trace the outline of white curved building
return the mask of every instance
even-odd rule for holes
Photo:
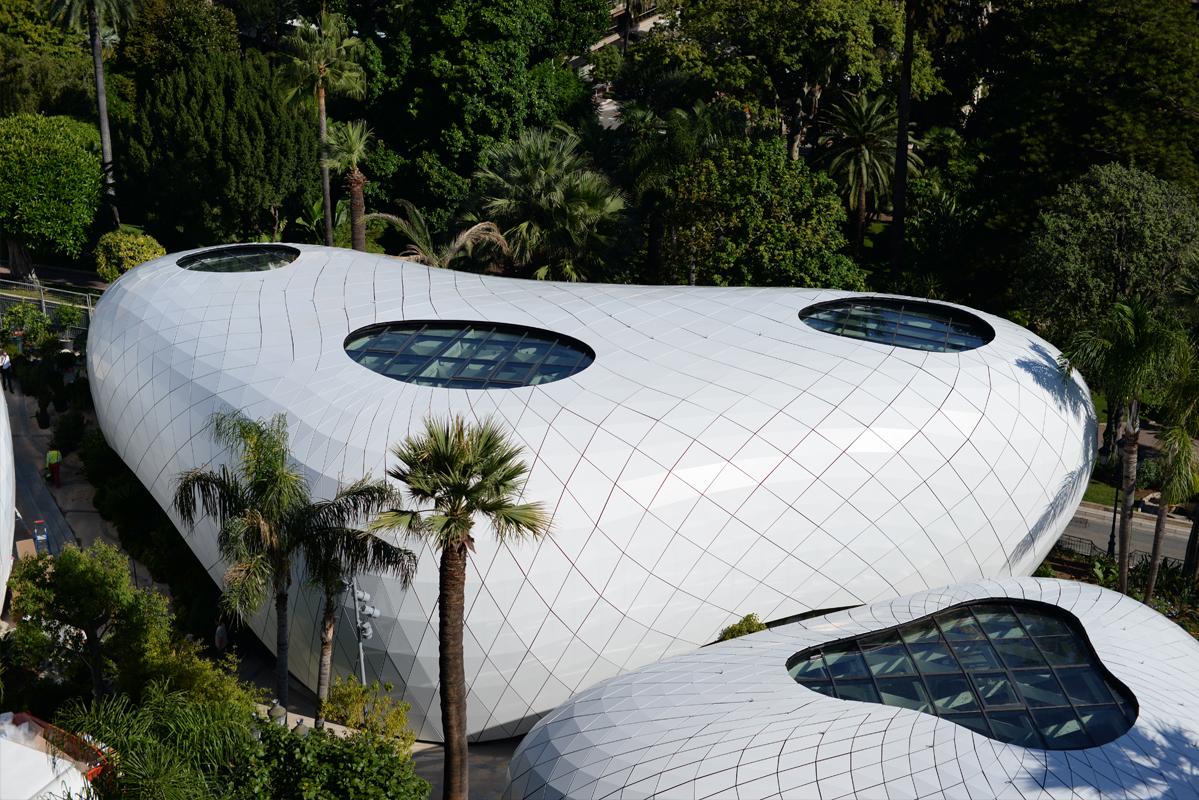
[[[966,583],[818,617],[712,646],[625,674],[578,695],[546,717],[524,738],[510,763],[506,800],[669,798],[962,798],[1197,798],[1199,792],[1199,645],[1188,633],[1137,600],[1088,584],[1044,579],[1009,579]]]
[[[0,396],[0,610],[2,610],[7,582],[11,572],[14,554],[15,507],[15,470],[13,456],[13,444],[5,397]]]
[[[110,443],[169,511],[174,478],[183,470],[222,459],[205,428],[211,412],[237,408],[254,417],[287,412],[296,456],[319,496],[331,496],[339,481],[384,473],[390,447],[429,415],[494,416],[512,430],[532,465],[526,494],[553,510],[553,537],[534,545],[498,546],[481,531],[468,582],[466,646],[470,733],[480,739],[525,733],[539,716],[595,682],[712,641],[722,627],[751,611],[766,619],[866,603],[952,582],[1030,573],[1055,541],[1081,498],[1094,456],[1096,420],[1080,378],[1062,379],[1051,346],[1009,321],[941,304],[863,296],[838,306],[819,305],[851,295],[821,290],[573,284],[527,281],[432,269],[387,257],[319,247],[246,246],[164,257],[131,271],[108,289],[96,310],[89,335],[89,374],[99,420]],[[366,646],[367,674],[403,687],[420,738],[440,738],[437,690],[436,560],[426,551],[411,591],[369,575],[359,581],[382,613]],[[319,602],[296,592],[292,670],[309,685],[315,682]],[[200,526],[188,542],[216,579],[221,573],[212,527]],[[338,669],[353,666],[353,625],[339,625]],[[264,613],[257,626],[269,645],[271,621]]]

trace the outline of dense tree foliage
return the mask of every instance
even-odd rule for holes
[[[61,27],[50,24],[38,0],[6,0],[0,7],[0,115],[23,113],[66,114],[88,119],[94,103],[94,87],[91,62],[87,55]]]
[[[95,248],[96,269],[100,277],[110,282],[115,280],[122,274],[135,266],[166,254],[165,248],[151,236],[133,231],[120,230],[107,233],[100,237]]]
[[[18,269],[29,260],[24,248],[74,257],[84,249],[99,204],[102,177],[97,134],[94,126],[64,117],[49,117],[21,114],[0,118],[0,230],[9,244],[9,257]]]
[[[143,81],[152,81],[159,74],[179,69],[193,62],[204,61],[214,56],[235,54],[239,52],[238,35],[235,17],[229,9],[205,0],[142,0],[138,13],[122,41],[120,52],[126,66],[137,72]]]
[[[826,176],[816,173],[800,162],[790,160],[780,141],[732,142],[676,172],[666,249],[668,264],[675,281],[719,285],[783,285],[857,289],[865,288],[865,275],[844,252],[846,242],[843,230],[844,211],[834,183]]]
[[[1113,302],[1126,302],[1136,296],[1156,307],[1162,305],[1176,289],[1178,278],[1199,251],[1199,209],[1190,194],[1179,186],[1116,163],[1090,169],[1081,179],[1065,186],[1046,203],[1028,250],[1026,269],[1028,296],[1039,319],[1047,329],[1063,334],[1095,327]]]
[[[140,85],[135,116],[118,138],[126,154],[121,162],[129,201],[144,217],[147,230],[171,249],[249,238],[273,237],[280,233],[289,208],[316,191],[317,156],[315,131],[303,108],[284,101],[284,88],[266,57],[254,50],[240,55],[214,54]]]

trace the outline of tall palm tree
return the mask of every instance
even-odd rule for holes
[[[107,104],[105,73],[103,63],[103,25],[114,27],[127,23],[134,14],[135,0],[53,0],[50,10],[51,17],[70,28],[77,28],[86,23],[92,55],[97,105],[98,123],[100,134],[105,200],[111,216],[111,225],[115,229],[121,225],[116,199],[114,177],[114,162]]]
[[[1119,590],[1127,594],[1131,524],[1136,484],[1137,462],[1140,439],[1140,411],[1142,403],[1153,398],[1162,385],[1162,376],[1174,375],[1186,357],[1189,345],[1185,334],[1175,321],[1159,319],[1150,307],[1137,296],[1126,302],[1115,303],[1110,312],[1095,329],[1077,332],[1061,356],[1059,362],[1065,374],[1076,368],[1085,373],[1091,373],[1105,388],[1109,402],[1122,406],[1123,427],[1121,445],[1123,450],[1122,503],[1118,541]]]
[[[554,278],[575,281],[584,279],[589,269],[597,265],[602,251],[611,241],[612,229],[624,210],[624,198],[604,175],[592,169],[580,146],[579,136],[561,125],[551,130],[535,129],[525,130],[517,139],[499,142],[489,147],[483,156],[487,167],[476,173],[485,214],[506,228],[504,234],[511,247],[516,266],[529,269],[537,279]]]
[[[388,473],[404,485],[412,505],[407,509],[400,507],[378,516],[373,528],[400,530],[412,540],[424,543],[440,553],[439,582],[439,671],[445,751],[443,797],[447,800],[466,800],[468,793],[466,690],[463,652],[463,633],[468,554],[474,549],[474,525],[477,519],[487,522],[499,543],[511,543],[547,535],[551,518],[540,503],[519,503],[528,471],[521,449],[494,420],[468,424],[461,416],[444,419],[426,419],[424,433],[409,437],[392,450],[398,463]]]
[[[326,111],[326,98],[329,93],[340,94],[357,99],[365,96],[365,73],[357,60],[364,47],[359,39],[350,36],[347,24],[341,15],[322,11],[316,25],[303,21],[283,42],[290,54],[289,69],[293,87],[292,94],[311,91],[316,103],[321,154],[321,170],[325,223],[325,245],[333,246],[333,210],[329,171],[326,161],[328,142],[328,129]]]
[[[286,417],[280,413],[267,420],[251,420],[239,411],[213,414],[210,423],[214,440],[228,450],[234,467],[222,465],[216,470],[197,468],[182,473],[177,480],[173,505],[188,528],[193,528],[198,517],[209,516],[219,525],[218,546],[221,556],[229,565],[224,578],[225,586],[221,601],[226,610],[245,618],[259,610],[270,591],[274,595],[276,616],[276,691],[279,704],[286,708],[288,691],[289,599],[293,560],[300,544],[302,527],[306,524],[310,500],[308,484],[291,460]]]
[[[363,120],[333,126],[329,139],[328,153],[324,163],[325,167],[345,172],[346,186],[350,195],[351,243],[353,250],[366,251],[364,187],[367,181],[359,166],[365,159],[373,142],[373,133]]]
[[[1185,403],[1186,409],[1168,413],[1172,418],[1169,424],[1158,432],[1157,438],[1164,470],[1164,478],[1161,490],[1144,598],[1144,603],[1149,604],[1153,598],[1161,560],[1161,550],[1164,539],[1169,506],[1186,501],[1195,493],[1197,460],[1194,451],[1194,436],[1196,432],[1195,401],[1191,399]],[[1191,385],[1188,390],[1192,392],[1198,387]]]
[[[855,251],[860,253],[864,236],[869,198],[873,196],[876,206],[887,193],[896,172],[895,142],[898,126],[895,112],[889,108],[887,98],[880,96],[872,100],[861,94],[847,96],[838,104],[830,106],[825,114],[828,130],[821,138],[822,152],[821,157],[830,173],[840,182],[847,199],[847,204],[853,216]],[[922,164],[915,152],[908,152],[907,162],[915,168]]]
[[[366,572],[398,576],[405,589],[416,571],[416,555],[409,550],[392,544],[356,527],[357,523],[394,506],[395,492],[386,482],[363,479],[340,489],[332,500],[312,504],[307,534],[301,544],[309,582],[323,592],[324,603],[322,619],[320,656],[317,687],[318,702],[316,727],[325,727],[324,707],[330,687],[335,628],[343,596],[357,575]]]
[[[478,222],[461,231],[445,244],[437,244],[421,211],[409,201],[399,200],[406,216],[381,213],[366,214],[365,220],[380,220],[394,225],[410,244],[399,254],[401,258],[438,268],[451,268],[458,259],[470,256],[475,246],[488,243],[494,245],[501,253],[508,254],[510,250],[507,240],[493,222]]]

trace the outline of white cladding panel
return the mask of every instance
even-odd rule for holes
[[[167,509],[180,471],[221,460],[205,427],[212,412],[236,407],[255,417],[287,412],[295,454],[318,496],[330,496],[340,481],[384,474],[389,448],[429,415],[494,416],[511,429],[533,464],[526,495],[554,510],[554,536],[535,545],[500,546],[480,530],[468,580],[466,650],[472,735],[493,739],[523,733],[545,712],[598,681],[711,641],[722,627],[752,610],[764,619],[869,602],[957,581],[1030,573],[1055,541],[1081,499],[1094,457],[1095,419],[1082,379],[1062,379],[1052,347],[1018,325],[981,313],[997,335],[982,348],[955,354],[906,350],[817,332],[798,320],[800,309],[847,293],[816,290],[574,284],[515,280],[433,269],[377,255],[303,246],[296,262],[268,273],[204,273],[177,268],[174,254],[134,269],[109,288],[97,308],[89,336],[89,368],[99,419],[107,439]],[[571,378],[534,387],[477,391],[424,387],[392,380],[355,363],[342,349],[348,333],[376,322],[438,319],[525,324],[573,336],[594,348],[596,362]],[[367,646],[367,673],[404,688],[420,738],[439,739],[436,624],[437,567],[433,552],[424,552],[412,589],[369,575],[360,581],[383,613]],[[292,669],[306,684],[315,684],[319,600],[295,591]],[[212,526],[201,525],[187,540],[215,579],[221,576]],[[337,668],[348,671],[355,657],[352,625],[341,624]],[[271,619],[265,611],[255,626],[269,645]]]
[[[1010,579],[960,584],[814,618],[712,646],[628,673],[580,694],[546,717],[524,738],[509,764],[506,800],[662,798],[933,798],[958,799],[1199,798],[1199,644],[1185,631],[1139,601],[1093,585],[1046,579]],[[1139,715],[1129,731],[1104,745],[1078,750],[1029,749],[990,738],[942,718],[905,708],[826,697],[796,683],[787,673],[787,658],[809,647],[896,626],[960,603],[996,598],[1016,598],[1054,604],[1079,618],[1100,660],[1137,698]]]

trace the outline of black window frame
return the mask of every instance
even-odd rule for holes
[[[883,697],[879,680],[911,679],[920,682],[931,710],[914,709],[967,727],[993,739],[1035,749],[1072,750],[1100,746],[1124,735],[1135,723],[1140,710],[1134,693],[1108,670],[1092,646],[1084,627],[1072,613],[1052,604],[1017,598],[988,598],[957,604],[902,624],[806,648],[787,659],[786,668],[796,682],[822,694],[839,699],[839,683],[847,682],[827,669],[824,652],[856,651],[868,666],[870,648],[903,646],[913,672],[877,674],[868,668],[868,677],[878,697]],[[1020,611],[1049,616],[1066,627],[1079,646],[1083,660],[1076,663],[1053,663],[1041,647],[1040,640],[1066,635],[1059,632],[1034,634]],[[928,682],[963,676],[974,701],[968,708],[939,710],[936,696]],[[937,641],[948,649],[957,671],[922,671],[911,646],[929,642],[928,635],[935,631]],[[1085,737],[1084,744],[1076,734],[1068,746],[1055,746],[1037,720],[1038,714],[1045,718],[1069,710]],[[1088,670],[1099,678],[1109,697],[1101,702],[1077,702],[1061,674]],[[1035,746],[997,735],[990,719],[995,714],[999,723],[1021,711],[1036,731]],[[1017,678],[1024,677],[1026,683],[1046,673],[1065,703],[1039,704],[1024,696]],[[1125,720],[1125,727],[1117,734],[1105,738],[1093,735],[1084,720],[1083,714],[1116,710]],[[1037,665],[1015,666],[1005,660],[995,641],[1014,642],[1027,639],[1042,661]],[[966,667],[954,645],[969,642],[986,643],[999,658],[999,665]],[[1024,635],[1004,638],[993,636],[974,610],[1005,611]],[[1017,703],[987,704],[978,678],[1001,678]],[[984,638],[948,639],[942,623],[968,614]],[[805,677],[795,674],[799,664],[806,664]],[[854,694],[861,695],[855,685],[863,680],[854,677]],[[903,705],[883,703],[879,704],[911,708]]]
[[[594,363],[596,357],[593,349],[582,341],[568,335],[526,325],[481,321],[436,319],[432,320],[404,320],[373,324],[353,331],[343,340],[343,349],[353,361],[385,377],[411,384],[431,387],[473,390],[511,389],[541,386],[574,376]],[[386,336],[396,343],[372,349],[371,342]],[[417,354],[410,347],[417,344],[434,343],[434,348]],[[517,352],[526,344],[536,357],[526,359]],[[474,357],[485,349],[499,356]],[[380,359],[376,364],[363,363],[369,358]],[[423,375],[430,370],[449,374]],[[458,347],[455,356],[445,354]],[[455,329],[447,335],[444,330]]]

